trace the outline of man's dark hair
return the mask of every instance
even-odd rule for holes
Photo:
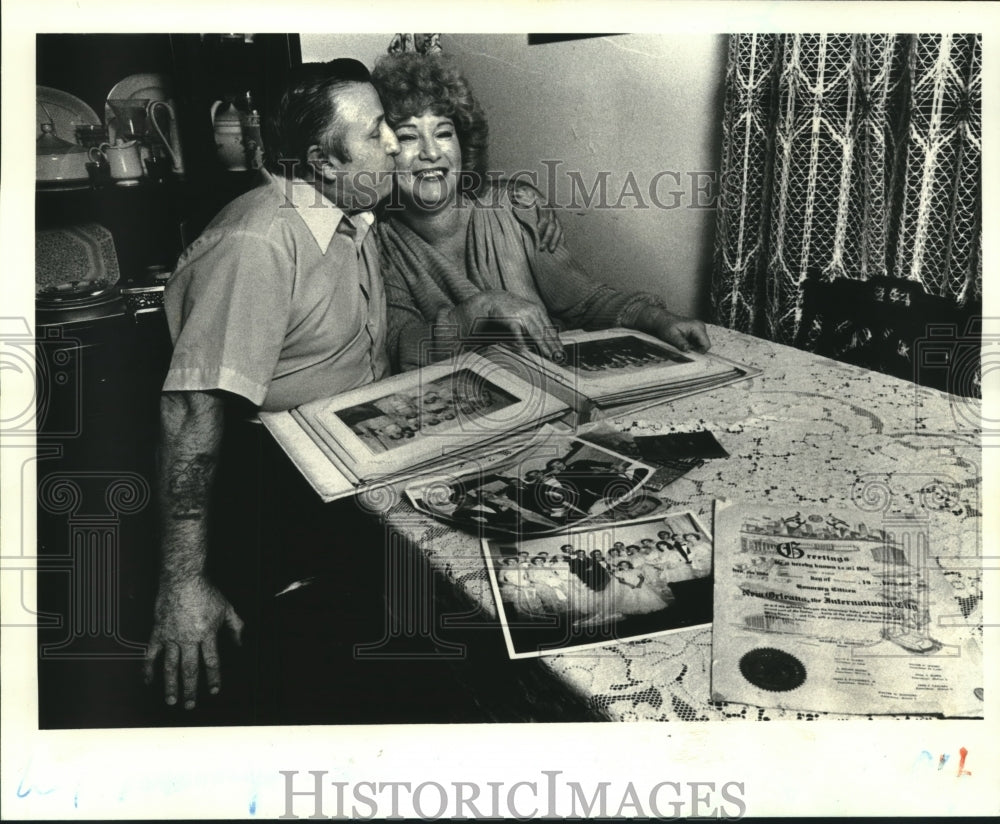
[[[272,137],[269,143],[267,168],[275,174],[288,176],[301,175],[308,162],[309,147],[318,144],[329,154],[342,162],[348,162],[351,158],[343,142],[344,123],[336,104],[336,90],[354,83],[371,83],[371,74],[361,62],[347,58],[341,58],[322,63],[307,63],[293,69],[272,122]]]

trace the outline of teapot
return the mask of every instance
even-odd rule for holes
[[[247,171],[246,148],[244,144],[244,128],[246,124],[246,116],[230,101],[226,104],[221,100],[217,100],[211,105],[210,115],[213,125],[217,155],[224,167],[231,171]]]

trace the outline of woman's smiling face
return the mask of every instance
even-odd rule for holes
[[[410,118],[396,125],[395,132],[401,150],[395,157],[396,178],[399,190],[405,202],[433,211],[453,202],[458,191],[459,175],[462,169],[461,149],[453,121],[448,117],[436,115],[428,111],[419,116]]]

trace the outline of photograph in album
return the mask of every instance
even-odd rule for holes
[[[409,439],[428,435],[442,435],[470,425],[518,402],[517,398],[481,376],[464,369],[442,378],[424,383],[411,392],[400,391],[377,399],[338,411],[336,415],[375,454],[406,446]]]
[[[603,373],[622,375],[639,374],[649,367],[693,363],[692,359],[670,348],[639,338],[632,334],[610,339],[581,341],[577,343],[567,343],[563,345],[564,365],[575,366],[578,371],[595,377]]]
[[[633,330],[615,328],[590,332],[576,330],[562,333],[563,358],[557,363],[525,349],[514,354],[547,379],[546,391],[567,398],[577,410],[592,410],[596,408],[627,407],[655,400],[664,401],[707,390],[752,377],[758,371],[709,353],[683,352],[652,336]]]
[[[527,382],[470,351],[454,359],[384,380],[342,395],[305,404],[292,413],[334,461],[360,480],[399,474],[405,470],[453,457],[463,450],[480,447],[540,426],[567,411],[565,405]]]
[[[615,523],[583,526],[544,536],[482,539],[482,546],[510,658],[528,658],[642,638],[710,623],[712,619],[712,536],[692,512],[684,511]]]

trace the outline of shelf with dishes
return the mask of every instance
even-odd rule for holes
[[[156,309],[161,301],[164,278],[181,252],[225,202],[254,185],[257,173],[250,161],[231,172],[239,159],[233,153],[234,144],[232,107],[205,107],[205,120],[218,113],[224,134],[231,138],[225,153],[217,149],[219,162],[195,167],[187,175],[181,139],[198,144],[197,131],[179,129],[171,84],[166,74],[136,72],[115,83],[107,94],[101,115],[79,97],[51,86],[36,86],[37,151],[36,156],[36,310],[47,318],[91,318],[102,312],[119,313],[124,306],[135,314]]]
[[[38,133],[36,144],[36,184],[41,191],[54,191],[79,189],[108,182],[122,187],[132,187],[147,181],[163,181],[170,176],[183,177],[184,164],[176,113],[168,77],[162,74],[137,74],[124,78],[108,92],[103,119],[84,101],[68,92],[41,85],[36,87],[36,118]]]
[[[68,92],[42,85],[36,86],[36,186],[41,191],[67,191],[111,185],[127,188],[185,178],[184,148],[171,83],[166,74],[140,73],[123,78],[108,92],[102,118],[86,102]],[[229,95],[212,103],[204,114],[214,143],[215,170],[240,175],[263,167],[263,144],[260,115],[248,90],[239,95]]]

